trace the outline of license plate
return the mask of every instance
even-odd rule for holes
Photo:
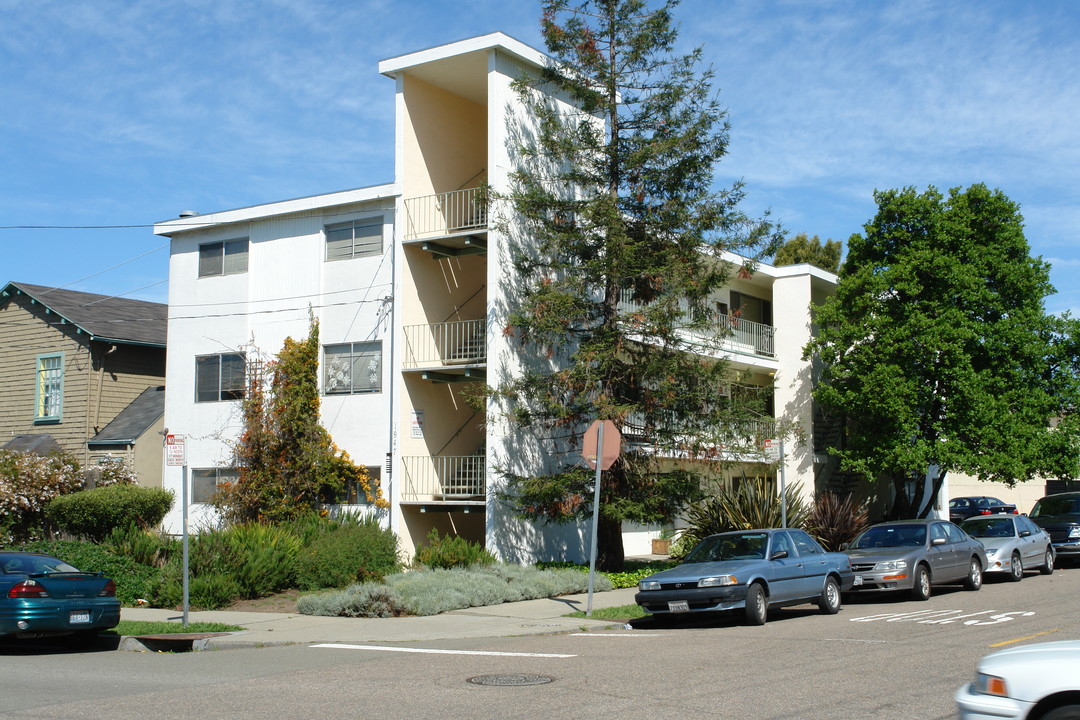
[[[90,611],[86,610],[87,611],[71,611],[69,617],[69,623],[74,624],[89,623],[91,620],[91,616]]]
[[[863,577],[861,576],[856,575],[855,577],[854,575],[854,580],[853,585],[855,586],[859,586],[863,584]]]
[[[681,612],[689,612],[689,608],[688,601],[668,601],[668,607],[669,611],[674,613]]]

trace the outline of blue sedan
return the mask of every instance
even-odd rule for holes
[[[841,553],[828,553],[806,532],[796,529],[762,529],[723,533],[706,537],[687,556],[682,564],[640,580],[635,600],[647,613],[662,616],[684,613],[743,609],[748,624],[761,625],[766,623],[768,608],[816,602],[824,613],[833,614],[839,611],[841,603],[840,593],[852,586],[854,578],[848,557]]]
[[[99,573],[83,572],[60,560],[46,555],[24,552],[0,551],[0,639],[15,638],[35,638],[51,636],[68,636],[72,644],[85,645],[93,641],[101,630],[113,628],[120,622],[120,607],[114,581]]]

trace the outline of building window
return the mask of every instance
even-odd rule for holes
[[[239,238],[218,242],[199,245],[199,277],[215,276],[248,272],[248,238]]]
[[[348,394],[381,392],[382,372],[381,341],[375,341],[330,345],[324,346],[324,393],[329,394]]]
[[[223,485],[234,483],[239,480],[239,470],[235,468],[197,468],[191,470],[191,503],[209,503]]]
[[[61,418],[63,387],[63,353],[52,353],[37,356],[37,363],[35,422],[59,422]]]
[[[245,392],[246,377],[245,368],[245,355],[238,353],[196,357],[196,402],[208,402],[243,399]]]
[[[325,226],[326,244],[326,261],[381,255],[383,251],[382,245],[384,219],[380,216]]]
[[[345,482],[343,487],[333,499],[331,503],[342,505],[366,505],[370,503],[364,491],[356,481],[349,480]],[[366,466],[365,469],[369,476],[372,489],[379,483],[381,473],[381,466]]]

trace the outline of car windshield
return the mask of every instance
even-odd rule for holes
[[[16,555],[0,555],[0,570],[7,574],[26,574],[60,572],[79,572],[76,568],[58,559],[46,556],[26,555]]]
[[[1071,515],[1080,514],[1080,497],[1058,497],[1051,496],[1045,497],[1038,501],[1030,513],[1030,517],[1048,516],[1057,515]]]
[[[979,518],[966,521],[959,527],[973,537],[980,538],[1011,537],[1015,535],[1013,520],[1009,518]]]
[[[699,543],[688,555],[685,560],[686,563],[725,561],[732,560],[765,559],[768,543],[768,533],[759,532],[726,534],[709,537]]]
[[[924,545],[926,540],[926,525],[895,525],[871,527],[862,534],[852,543],[851,547],[857,549],[868,549],[888,547],[916,547]]]

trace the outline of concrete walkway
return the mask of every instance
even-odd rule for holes
[[[586,610],[588,594],[581,594],[452,611],[433,616],[375,619],[308,616],[295,613],[212,611],[189,612],[189,622],[219,622],[245,627],[246,631],[210,638],[205,648],[252,647],[287,644],[326,643],[418,642],[469,637],[495,637],[565,632],[586,629],[622,629],[620,624],[602,620],[562,617],[568,613]],[[143,608],[122,608],[122,620],[180,621],[181,613],[174,610]],[[636,587],[593,594],[593,609],[633,604]]]

